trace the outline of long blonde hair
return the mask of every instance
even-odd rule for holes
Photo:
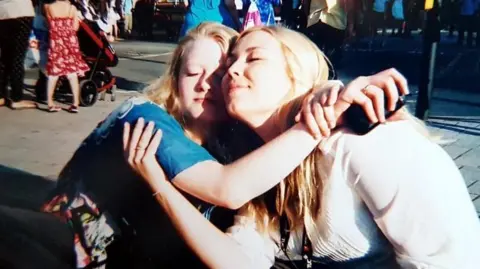
[[[174,51],[169,65],[164,75],[145,90],[147,97],[154,102],[165,107],[166,110],[181,123],[183,124],[183,117],[182,117],[179,105],[178,79],[180,70],[182,65],[185,52],[188,45],[197,40],[204,38],[210,38],[216,41],[219,45],[224,53],[227,53],[230,45],[238,34],[235,30],[218,23],[206,22],[208,23],[203,23],[188,32],[186,36],[182,38]]]
[[[257,229],[262,232],[267,232],[277,230],[279,216],[286,214],[291,228],[295,228],[307,222],[312,224],[321,211],[321,202],[325,176],[324,171],[328,170],[319,167],[324,161],[321,153],[317,148],[282,182],[264,195],[254,199],[244,207],[245,213],[256,220]],[[287,72],[292,84],[292,88],[284,99],[284,103],[276,113],[277,121],[280,125],[281,129],[285,130],[294,124],[294,115],[299,111],[301,98],[305,94],[315,86],[328,79],[329,69],[329,63],[326,57],[313,42],[300,33],[279,26],[264,26],[249,29],[240,35],[239,39],[253,32],[262,31],[271,35],[280,43],[287,65]]]
[[[317,147],[286,179],[265,194],[254,199],[243,208],[245,214],[253,218],[259,231],[267,234],[278,230],[280,216],[285,215],[292,230],[305,224],[311,227],[317,227],[315,220],[323,215],[322,199],[332,163],[324,157],[321,151]],[[276,111],[277,122],[284,132],[295,124],[294,118],[300,109],[303,95],[322,82],[328,80],[329,68],[329,61],[316,45],[303,35],[297,32],[276,26],[252,28],[242,33],[238,40],[255,31],[262,31],[270,34],[279,42],[283,50],[287,66],[287,73],[293,86],[281,107]],[[401,118],[407,120],[421,133],[428,137],[428,132],[422,122],[409,113],[406,109],[401,109]]]

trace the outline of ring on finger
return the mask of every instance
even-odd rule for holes
[[[363,88],[362,91],[365,95],[366,94],[369,92],[369,87],[373,85],[369,84]]]

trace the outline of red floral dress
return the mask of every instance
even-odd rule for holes
[[[89,70],[89,67],[82,58],[76,33],[74,29],[74,22],[73,18],[67,18],[49,18],[49,38],[48,61],[46,67],[47,75],[52,76],[63,76],[71,74],[83,75],[83,73]]]

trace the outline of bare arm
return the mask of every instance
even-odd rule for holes
[[[186,198],[167,181],[163,180],[161,184],[158,184],[156,190],[158,193],[156,199],[171,219],[173,224],[187,244],[193,251],[205,264],[209,268],[233,268],[232,265],[236,268],[241,269],[251,269],[252,265],[247,255],[241,249],[234,239],[221,231],[206,219]]]
[[[318,143],[308,132],[303,124],[297,124],[289,130],[263,146],[249,154],[229,165],[224,166],[216,162],[210,161],[199,163],[177,175],[173,180],[173,184],[184,191],[201,199],[210,203],[233,209],[237,209],[252,199],[262,194],[276,185],[287,176],[308,156]]]
[[[152,138],[153,125],[147,125],[146,129],[141,136],[139,144],[149,143],[147,148],[141,156],[141,161],[131,164],[140,175],[147,177],[153,174],[157,177],[155,181],[147,181],[154,192],[155,198],[165,211],[171,220],[173,224],[187,244],[202,261],[210,268],[232,268],[232,264],[235,264],[235,268],[253,268],[253,259],[249,257],[247,253],[236,240],[221,231],[211,223],[178,191],[167,179],[163,171],[159,166],[155,157],[155,153],[160,143],[162,131],[158,131]],[[135,129],[130,139],[130,126],[126,123],[123,141],[124,141],[124,150],[129,147],[129,141],[137,140]],[[127,151],[125,156],[129,161],[131,152]]]
[[[77,31],[79,28],[79,19],[77,14],[77,10],[74,6],[72,9],[74,25],[73,26],[75,31]]]

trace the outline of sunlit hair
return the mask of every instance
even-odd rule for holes
[[[321,200],[326,174],[327,169],[317,167],[323,163],[321,151],[315,150],[283,181],[268,193],[253,200],[245,206],[246,214],[252,216],[256,221],[257,227],[261,232],[277,231],[279,215],[286,214],[292,229],[307,222],[313,224],[315,219],[321,211]],[[277,112],[278,122],[284,130],[293,125],[293,117],[300,108],[300,98],[316,85],[328,80],[329,68],[328,60],[315,44],[302,34],[279,26],[264,26],[252,28],[242,33],[238,40],[253,32],[262,31],[268,33],[278,41],[284,54],[287,68],[286,72],[292,84],[292,88],[287,94],[281,107]]]
[[[223,52],[227,53],[230,44],[234,38],[238,36],[238,33],[234,30],[221,24],[208,22],[210,23],[203,23],[191,30],[181,39],[173,53],[170,63],[166,70],[165,74],[157,81],[150,86],[145,91],[147,97],[157,104],[164,106],[168,113],[175,117],[179,122],[183,123],[182,115],[180,110],[178,98],[179,98],[178,83],[179,74],[183,61],[183,57],[188,46],[193,42],[200,39],[211,38],[217,42]]]
[[[316,227],[318,231],[322,231],[315,220],[323,217],[324,211],[322,200],[327,184],[328,174],[333,164],[324,157],[321,151],[317,147],[285,180],[264,195],[254,199],[244,207],[245,213],[254,219],[258,230],[264,233],[268,233],[278,231],[279,225],[279,217],[285,213],[292,230],[306,224],[310,227]],[[294,118],[300,109],[303,95],[308,92],[315,86],[328,80],[329,68],[329,63],[325,56],[314,43],[300,33],[284,28],[276,26],[263,26],[249,29],[241,34],[237,41],[253,32],[262,31],[271,35],[279,42],[284,54],[287,65],[286,72],[292,83],[292,88],[275,114],[278,124],[284,132],[295,124]],[[429,135],[422,123],[403,109],[401,113],[403,119],[408,119],[422,134]]]

